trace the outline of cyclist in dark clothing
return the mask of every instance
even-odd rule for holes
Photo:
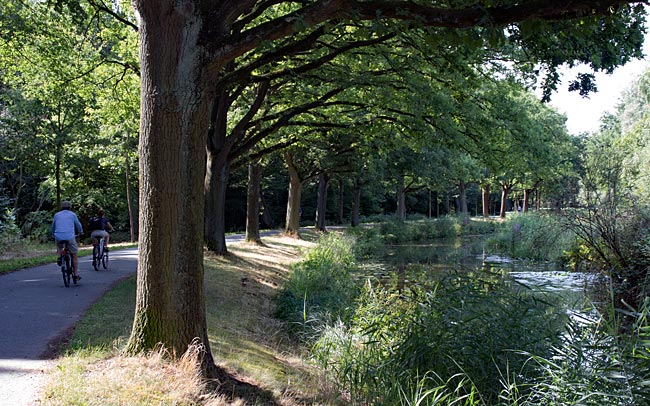
[[[105,216],[105,213],[103,209],[99,209],[96,217],[92,218],[89,223],[89,226],[91,230],[91,238],[104,238],[106,250],[108,251],[108,246],[110,235],[107,231],[113,231],[113,227],[109,221]]]

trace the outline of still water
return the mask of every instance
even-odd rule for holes
[[[446,272],[453,271],[498,274],[511,279],[515,288],[551,294],[562,297],[567,306],[567,311],[574,316],[589,318],[595,316],[584,309],[590,307],[589,287],[593,285],[593,280],[588,274],[571,272],[552,262],[547,262],[516,260],[490,252],[486,248],[486,236],[481,236],[447,239],[439,239],[429,242],[388,247],[386,256],[382,265],[368,271],[386,285],[401,289],[411,284],[421,284]]]

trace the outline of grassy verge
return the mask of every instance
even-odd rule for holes
[[[230,254],[224,257],[205,256],[205,283],[207,320],[212,352],[216,362],[237,379],[269,395],[273,402],[263,401],[254,404],[296,405],[301,404],[329,404],[328,400],[318,401],[313,399],[326,399],[328,395],[319,382],[317,374],[301,357],[301,348],[287,336],[286,326],[272,317],[274,308],[273,299],[286,280],[289,265],[299,259],[301,252],[312,245],[309,241],[278,237],[264,238],[265,246],[261,247],[240,243],[229,244]],[[242,399],[210,390],[198,379],[195,359],[191,354],[179,361],[171,362],[164,355],[164,351],[154,352],[141,357],[124,357],[119,353],[130,333],[134,306],[135,279],[131,278],[121,283],[92,308],[78,325],[56,368],[52,373],[40,401],[42,405],[124,405],[128,404],[187,405],[252,404]],[[311,235],[302,235],[308,240]]]
[[[46,264],[56,263],[56,249],[54,243],[49,244],[25,245],[15,249],[15,253],[6,258],[0,258],[0,274],[12,272],[18,270]],[[88,246],[80,245],[78,255],[81,256],[92,255],[92,246]],[[137,244],[131,243],[123,244],[110,244],[114,249],[126,248],[138,246]]]

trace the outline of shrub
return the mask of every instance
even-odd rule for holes
[[[488,240],[488,246],[495,250],[512,258],[558,261],[562,260],[566,251],[570,248],[575,240],[574,234],[564,226],[558,218],[549,214],[527,213],[510,217],[503,225],[500,233]]]
[[[294,265],[291,269],[291,275],[277,302],[276,317],[290,322],[295,327],[294,332],[309,333],[307,327],[324,322],[334,315],[341,317],[345,312],[346,307],[352,302],[358,291],[352,277],[352,272],[355,268],[354,245],[354,240],[352,236],[346,236],[334,233],[328,233],[320,238],[317,245],[307,253],[305,260]]]
[[[48,211],[34,211],[36,212],[31,212],[26,215],[24,222],[21,228],[23,235],[33,241],[37,241],[43,243],[51,239],[51,235],[52,213]]]
[[[631,330],[625,334],[621,334],[620,327],[609,321],[601,320],[571,320],[562,336],[562,342],[553,348],[551,357],[532,356],[531,360],[536,363],[542,375],[532,384],[530,392],[526,399],[525,405],[554,404],[615,405],[650,405],[650,389],[647,384],[650,372],[650,309],[647,301],[639,312],[629,311],[634,319]]]
[[[611,295],[616,306],[626,303],[634,308],[640,308],[649,290],[650,284],[650,235],[650,214],[635,208],[618,208],[618,210],[607,210],[607,206],[599,206],[582,209],[570,210],[565,211],[565,223],[576,235],[579,242],[591,265],[606,275],[609,284],[606,289]]]
[[[556,340],[565,317],[562,311],[550,312],[551,300],[541,300],[528,292],[516,293],[508,281],[500,274],[454,274],[445,277],[431,287],[400,294],[373,288],[368,284],[359,301],[352,323],[348,326],[338,324],[327,327],[314,347],[315,358],[321,366],[332,372],[340,386],[349,390],[356,402],[374,404],[399,404],[403,394],[412,391],[414,383],[423,384],[422,375],[427,374],[439,378],[423,382],[429,386],[420,389],[424,392],[437,389],[444,383],[447,392],[457,392],[458,396],[480,396],[485,404],[494,404],[503,388],[503,382],[523,376],[530,380],[536,372],[526,366],[527,359],[513,350],[522,350],[537,354],[547,354]]]
[[[10,250],[20,243],[20,231],[15,222],[15,214],[13,210],[9,209],[5,209],[4,213],[0,213],[0,252],[5,252]]]

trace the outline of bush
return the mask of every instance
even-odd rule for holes
[[[527,213],[513,216],[503,223],[501,232],[488,240],[488,246],[495,250],[512,258],[557,261],[563,260],[566,251],[570,249],[575,239],[575,235],[563,225],[560,219],[549,214]]]
[[[368,284],[360,299],[352,322],[347,326],[341,323],[324,328],[321,337],[314,347],[314,357],[320,366],[330,371],[342,389],[349,390],[355,403],[382,404],[400,404],[405,393],[413,393],[414,385],[427,385],[417,389],[422,393],[455,393],[456,399],[462,396],[480,396],[483,404],[495,404],[506,382],[518,380],[523,376],[532,381],[537,372],[527,366],[528,357],[519,355],[518,350],[546,356],[558,338],[566,317],[563,311],[549,311],[554,306],[548,296],[544,301],[529,292],[515,293],[510,283],[500,274],[449,274],[431,287],[409,291],[401,294],[373,288]],[[421,380],[425,374],[431,379]]]
[[[367,259],[375,256],[379,252],[383,252],[384,246],[383,239],[377,227],[355,227],[355,228],[346,228],[346,234],[352,237],[354,242],[353,247],[353,253],[355,258],[360,259]]]
[[[51,227],[53,215],[48,211],[35,211],[27,214],[21,229],[22,232],[25,237],[33,241],[43,243],[51,240]]]
[[[5,209],[4,213],[0,213],[0,252],[5,252],[14,249],[15,245],[20,244],[20,231],[15,222],[15,214],[13,210],[9,209]]]
[[[277,300],[276,317],[290,322],[296,333],[309,334],[308,328],[326,321],[333,315],[337,317],[343,317],[346,309],[356,296],[358,289],[352,278],[352,272],[355,268],[354,241],[353,236],[344,236],[333,232],[322,236],[315,247],[307,253],[305,260],[292,266],[291,275],[285,287]]]
[[[650,405],[650,388],[647,383],[650,376],[650,310],[647,299],[641,310],[628,312],[635,318],[630,332],[622,335],[617,324],[601,320],[571,320],[566,331],[562,336],[562,343],[554,347],[550,357],[531,356],[531,360],[536,363],[542,374],[531,386],[530,392],[526,399],[525,405],[558,405],[562,404],[605,405]]]
[[[580,250],[570,250],[574,262],[584,258],[588,261],[591,267],[597,269],[605,275],[608,283],[604,288],[607,295],[612,297],[614,304],[619,307],[624,303],[636,308],[641,308],[650,287],[650,214],[635,207],[631,208],[620,207],[615,210],[607,210],[608,206],[599,206],[582,209],[568,210],[564,213],[566,226],[576,234]]]

